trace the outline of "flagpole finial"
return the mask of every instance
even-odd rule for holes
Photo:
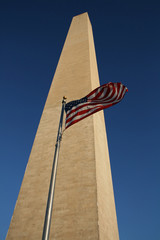
[[[62,103],[66,102],[67,97],[65,96],[63,96],[63,98]]]

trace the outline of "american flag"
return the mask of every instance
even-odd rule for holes
[[[121,101],[125,94],[128,89],[121,83],[110,83],[112,82],[105,84],[97,88],[91,92],[86,96],[78,100],[72,101],[66,104],[65,109],[66,113],[66,117],[65,128],[66,129],[72,125],[85,118],[103,109],[107,108],[116,104]]]

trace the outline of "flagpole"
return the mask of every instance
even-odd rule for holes
[[[62,130],[63,120],[64,112],[66,101],[65,102],[66,98],[67,97],[63,97],[62,104],[61,114],[60,119],[58,131],[56,144],[55,145],[55,151],[54,156],[52,169],[50,183],[49,191],[48,195],[48,199],[47,203],[45,219],[44,224],[43,231],[42,240],[49,240],[50,227],[51,221],[52,212],[53,204],[54,195],[55,185],[56,176],[57,166],[58,158],[59,154],[60,144],[62,136]]]

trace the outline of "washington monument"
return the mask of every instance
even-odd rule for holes
[[[62,139],[57,170],[50,234],[50,239],[55,240],[119,240],[113,189],[106,133],[103,110],[97,113],[75,124],[65,131]],[[84,97],[92,90],[99,86],[99,79],[93,37],[91,24],[87,13],[73,17],[65,42],[48,95],[38,128],[26,169],[6,239],[9,240],[38,240],[42,239],[43,230],[51,173],[54,151],[61,108],[61,102],[64,95],[67,97],[67,102]]]

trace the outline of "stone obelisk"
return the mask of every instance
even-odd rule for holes
[[[51,224],[50,239],[55,240],[119,240],[111,173],[103,110],[73,125],[64,132],[62,140],[58,165],[53,206],[53,211]],[[88,14],[84,13],[73,18],[59,61],[41,118],[23,180],[7,236],[7,240],[40,240],[42,235],[49,187],[54,150],[61,108],[61,102],[64,95],[67,96],[67,101],[75,100],[83,97],[95,88],[99,86],[99,81],[92,29]]]

